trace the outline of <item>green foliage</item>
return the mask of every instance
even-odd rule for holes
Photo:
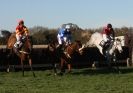
[[[49,29],[45,27],[40,26],[36,26],[32,28],[29,28],[30,34],[33,38],[33,44],[47,44],[52,41],[57,41],[57,37],[58,29]],[[90,38],[91,34],[95,32],[100,32],[104,29],[103,28],[91,29],[83,29],[79,28],[76,24],[68,23],[68,24],[73,26],[72,33],[73,42],[75,40],[79,40],[83,42],[81,43],[83,43],[87,42]],[[126,27],[121,27],[123,28],[114,28],[116,36],[126,36],[124,35],[130,32],[133,32],[133,28],[131,26],[130,28]],[[0,44],[6,44],[9,34],[10,34],[9,31],[5,30],[3,30],[1,34],[3,34],[0,37]],[[62,24],[65,25],[67,24]]]
[[[5,45],[6,44],[8,39],[11,34],[11,32],[7,30],[1,30],[0,43],[1,45]]]
[[[51,41],[56,39],[56,33],[57,33],[55,29],[50,29],[38,26],[36,27],[34,27],[29,29],[31,34],[33,38],[33,44],[47,44]]]
[[[121,27],[123,28],[116,28],[114,29],[115,31],[116,36],[125,36],[125,35],[129,30],[129,28],[125,27]]]

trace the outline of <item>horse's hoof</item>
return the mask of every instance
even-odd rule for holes
[[[54,73],[54,76],[57,76],[57,73]]]
[[[8,67],[7,72],[8,74],[10,71]]]
[[[69,72],[68,70],[68,73],[72,73],[71,69]]]
[[[58,74],[61,76],[63,76],[63,73],[61,72]]]
[[[36,77],[35,73],[33,76],[34,77]]]

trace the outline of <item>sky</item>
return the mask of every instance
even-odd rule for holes
[[[133,0],[0,0],[0,29],[13,30],[15,30],[19,20],[22,19],[25,21],[25,25],[30,28],[31,27],[38,26],[42,26],[50,28],[57,28],[66,23],[72,23],[76,24],[81,28],[85,29],[92,28],[98,28],[104,26],[108,23],[110,23],[114,26],[112,27],[121,27],[125,26],[129,27],[133,26]]]

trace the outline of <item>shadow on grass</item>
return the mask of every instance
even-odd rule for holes
[[[85,75],[91,75],[104,74],[122,74],[133,73],[133,68],[131,68],[121,67],[119,70],[119,71],[115,68],[107,69],[109,68],[101,68],[95,69],[89,68],[81,69],[80,71],[78,70],[73,71],[72,74],[75,75],[82,75],[80,74]]]

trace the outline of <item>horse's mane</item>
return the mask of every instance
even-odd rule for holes
[[[98,32],[94,32],[96,33],[93,33],[91,37],[95,37],[95,39],[98,38],[102,38],[102,34]]]
[[[9,49],[13,48],[13,46],[16,41],[16,36],[15,35],[17,34],[13,33],[12,33],[9,38],[7,42],[7,48]]]
[[[16,41],[16,34],[14,33],[11,34],[11,36],[9,38],[7,43],[7,49],[13,49],[14,45]],[[27,38],[23,46],[22,49],[27,50],[28,49],[29,52],[31,51],[32,48],[32,37],[29,36],[28,39]],[[28,48],[25,47],[28,47]],[[30,48],[28,49],[28,48]],[[30,50],[29,49],[30,49]]]

